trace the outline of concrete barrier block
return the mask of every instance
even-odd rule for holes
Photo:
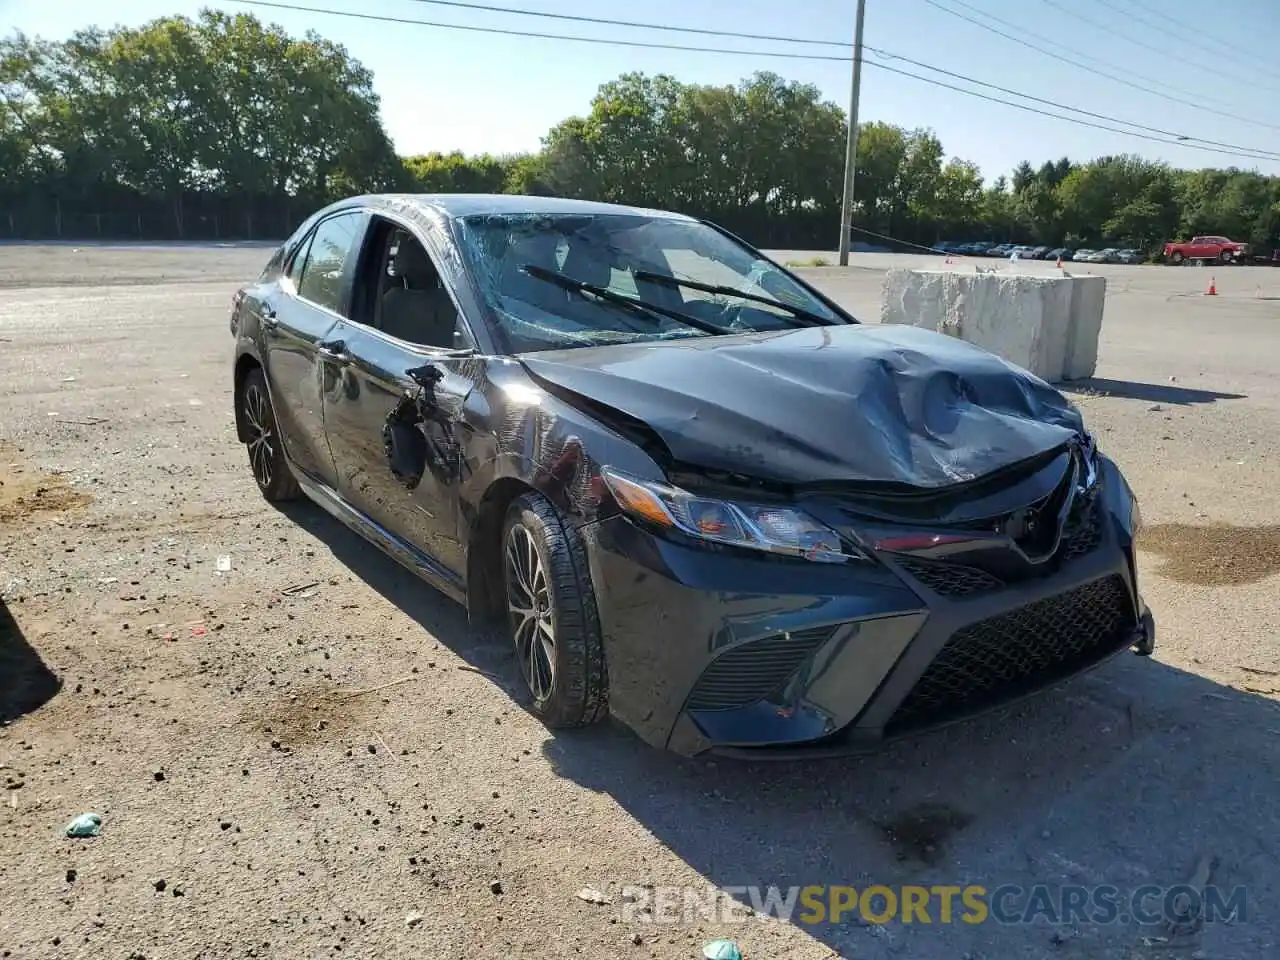
[[[1077,278],[1057,273],[973,273],[942,270],[902,270],[889,270],[884,281],[881,321],[923,327],[963,339],[998,355],[1047,380],[1058,381],[1073,375],[1090,376],[1095,365],[1106,281],[1098,286],[1096,277]]]
[[[1071,380],[1093,377],[1096,371],[1099,343],[1105,305],[1106,283],[1105,276],[1070,276],[1072,284],[1071,323],[1062,379]]]

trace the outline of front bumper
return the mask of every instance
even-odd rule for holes
[[[1128,647],[1150,654],[1155,625],[1137,590],[1128,489],[1112,464],[1105,462],[1095,532],[1084,551],[1068,552],[1049,574],[993,589],[975,589],[972,584],[919,579],[888,557],[879,565],[799,563],[717,552],[656,537],[619,517],[583,529],[606,646],[612,713],[650,743],[689,756],[708,752],[757,758],[858,752],[894,736],[954,722],[1033,694],[1099,664]]]

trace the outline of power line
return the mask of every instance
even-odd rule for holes
[[[1141,91],[1209,114],[1275,130],[1280,130],[1280,125],[1272,124],[1205,106],[1206,98],[1200,97],[1200,102],[1174,96],[1168,92],[1172,88],[1162,81],[1145,78],[1148,82],[1161,84],[1164,89],[1145,86],[1098,68],[1089,66],[1075,59],[1061,55],[1029,41],[1002,31],[988,24],[943,5],[936,0],[922,0],[927,4],[987,31],[1061,62]],[[955,4],[996,22],[1016,29],[1043,42],[1059,46],[1055,41],[1049,40],[993,15],[976,9],[962,0],[950,0]],[[1086,59],[1102,62],[1082,54],[1077,54]]]
[[[842,42],[796,37],[749,33],[682,26],[664,25],[613,19],[528,10],[457,0],[412,0],[416,2],[436,6],[525,16],[554,20],[652,30],[697,35],[765,41],[846,49],[848,44]]]
[[[1151,44],[1122,32],[1107,24],[1094,19],[1066,5],[1061,4],[1053,0],[1041,0],[1041,2],[1060,13],[1073,18],[1090,26],[1106,34],[1117,38],[1145,50],[1164,56],[1168,55],[1167,49]],[[1215,72],[1225,75],[1229,75],[1221,64],[1216,64]],[[1235,74],[1236,79],[1240,78],[1241,74]],[[1243,82],[1250,82],[1246,77]]]
[[[466,2],[462,0],[413,0],[413,2],[442,7],[517,15],[572,22],[728,38],[745,39],[771,42],[843,49],[847,46],[844,42],[787,36],[658,24],[607,18],[520,9],[484,3]],[[999,21],[997,17],[984,13],[983,15]],[[1143,77],[1150,82],[1160,82]]]
[[[345,11],[265,0],[228,0],[234,3],[257,7],[305,12],[363,20],[468,32],[635,48],[757,57],[777,57],[796,60],[852,63],[852,57],[844,56],[748,50],[661,43],[656,42],[556,34],[468,24],[455,24],[350,11]],[[1169,134],[1173,139],[1151,135],[1072,117],[992,96],[876,62],[864,61],[868,66],[980,99],[1058,120],[1145,140],[1234,157],[1258,160],[1280,159],[1280,154],[1232,144],[1220,144],[1178,134]],[[1115,123],[1141,127],[1128,121],[1067,107],[917,62],[877,49],[878,54],[912,63],[942,74],[1062,109],[1067,109]],[[531,11],[517,11],[530,16]],[[645,25],[659,30],[655,25]]]
[[[749,56],[761,56],[797,60],[851,63],[853,58],[844,56],[717,48],[620,39],[574,36],[468,24],[447,23],[350,11],[344,11],[263,0],[226,0],[244,5],[314,13],[406,25],[415,25],[451,30],[510,36],[524,38],[579,42],[635,48]],[[530,15],[531,11],[511,11]]]
[[[865,65],[955,91],[982,100],[1008,106],[1035,114],[1083,126],[1133,137],[1153,142],[1172,144],[1202,151],[1240,158],[1269,160],[1276,159],[1275,155],[1267,155],[1260,151],[1249,153],[1203,145],[1184,139],[1167,139],[1077,118],[1052,113],[1046,110],[965,89],[948,83],[866,60]],[[1240,150],[1252,150],[1252,148],[1240,148]]]
[[[1280,159],[1280,153],[1199,138],[1157,128],[1078,108],[983,81],[872,47],[868,45],[866,49],[875,54],[897,60],[947,76],[1010,95],[1020,97],[1033,102],[1100,120],[1127,125],[1139,130],[1171,138],[1180,143],[1195,143],[1231,149],[1245,150],[1258,154],[1258,159]]]
[[[1197,45],[1206,50],[1205,43],[1214,44],[1227,53],[1210,51],[1214,57],[1228,56],[1245,57],[1259,63],[1266,64],[1268,68],[1274,70],[1274,64],[1257,54],[1241,49],[1234,44],[1217,38],[1205,32],[1202,27],[1191,27],[1166,14],[1162,14],[1160,18],[1168,24],[1164,25],[1133,10],[1132,5],[1126,1],[1122,4],[1128,9],[1126,15],[1150,28],[1166,34],[1181,42]],[[1169,29],[1169,25],[1177,25],[1182,35]],[[1278,76],[1274,72],[1270,76]]]
[[[460,9],[499,13],[513,15],[591,24],[698,35],[743,39],[814,46],[831,47],[844,49],[846,45],[840,42],[778,35],[760,34],[672,25],[664,25],[634,21],[579,15],[562,14],[543,11],[536,11],[486,3],[469,2],[469,0],[412,0],[416,2],[436,6]],[[1057,104],[998,87],[996,89],[1043,103],[1047,102],[1052,106],[1057,106]],[[1126,121],[1108,117],[1112,121],[1150,131],[1153,129],[1139,124],[1130,124]],[[1230,144],[1223,144],[1213,141],[1207,141],[1200,138],[1189,137],[1185,139],[1216,145],[1230,147],[1235,146]],[[1072,112],[1090,116],[1101,116],[1073,108],[1064,108]],[[984,12],[981,15],[1011,26],[1016,26]],[[1176,100],[1181,103],[1197,106],[1190,101]],[[1256,122],[1245,118],[1235,118],[1250,123]],[[1166,134],[1182,139],[1182,134]],[[1268,151],[1254,151],[1250,148],[1244,148],[1252,152],[1268,153]],[[963,5],[967,5],[960,0],[955,0]],[[915,62],[898,57],[906,62]],[[928,66],[917,62],[917,66]],[[1053,0],[1043,0],[1043,2],[1049,3]],[[1280,131],[1280,125],[1273,128]],[[1161,133],[1165,131],[1152,131]],[[1138,87],[1144,90],[1148,88]],[[1219,114],[1225,116],[1230,114]],[[1073,13],[1074,16],[1081,16]],[[1136,76],[1142,75],[1130,74]],[[989,86],[985,84],[978,85]],[[1167,94],[1158,94],[1163,96]]]

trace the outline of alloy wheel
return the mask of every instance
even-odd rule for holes
[[[255,478],[262,489],[269,489],[274,478],[273,465],[275,454],[275,431],[269,401],[258,385],[251,383],[244,392],[244,415],[248,436],[247,444],[252,468]]]
[[[537,701],[544,702],[552,695],[555,679],[556,641],[550,584],[532,533],[521,524],[515,524],[509,529],[504,552],[504,566],[509,614],[518,661],[528,687]]]

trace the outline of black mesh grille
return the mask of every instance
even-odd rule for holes
[[[911,576],[930,589],[941,595],[955,597],[967,596],[1000,588],[1005,585],[999,578],[983,570],[962,564],[914,559],[898,559],[900,566]]]
[[[836,627],[820,627],[771,636],[735,647],[713,661],[699,679],[688,699],[688,709],[711,710],[731,709],[754,703],[779,690],[809,656],[831,637]]]
[[[1060,547],[1060,556],[1063,562],[1074,560],[1091,552],[1099,546],[1102,538],[1101,516],[1096,496],[1092,496],[1081,503],[1069,518],[1063,533],[1063,541]]]
[[[1127,643],[1135,621],[1128,591],[1122,578],[1115,576],[1093,582],[1074,590],[980,622],[960,630],[949,639],[892,717],[889,728],[915,727],[992,706],[1074,673]]]

